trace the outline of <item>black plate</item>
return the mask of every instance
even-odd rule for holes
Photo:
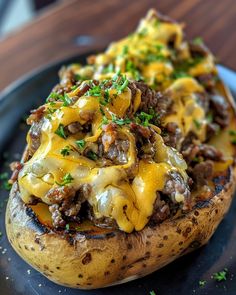
[[[97,290],[85,291],[66,288],[56,285],[48,280],[24,262],[13,250],[8,242],[5,231],[4,219],[5,205],[9,193],[1,189],[0,194],[1,208],[0,217],[0,230],[2,233],[0,240],[0,295],[37,294],[49,295],[55,294],[80,295],[84,294],[95,295],[116,295],[120,294],[135,295],[144,294],[148,295],[151,290],[155,291],[157,295],[167,295],[176,294],[180,295],[197,294],[212,294],[216,295],[223,294],[236,294],[236,260],[236,199],[233,203],[229,212],[208,244],[193,253],[181,258],[168,266],[144,278],[121,285]],[[13,160],[19,159],[25,144],[25,135],[27,131],[26,125],[22,122],[22,118],[31,109],[42,103],[54,84],[58,82],[57,72],[61,65],[70,63],[72,61],[84,62],[87,54],[49,66],[45,69],[35,72],[20,80],[3,92],[0,98],[0,173],[7,170],[7,163]],[[219,65],[221,77],[230,88],[236,97],[236,73],[233,72]],[[212,274],[223,270],[224,268],[228,268],[227,281],[219,283],[211,278]],[[199,280],[207,280],[204,287],[199,286]]]

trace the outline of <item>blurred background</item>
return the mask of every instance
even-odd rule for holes
[[[33,19],[36,14],[41,11],[49,5],[54,3],[59,0],[0,0],[0,38],[3,38],[7,34],[13,31],[18,29],[32,19]]]
[[[147,13],[148,9],[154,8],[187,25],[185,31],[188,38],[201,36],[220,62],[236,71],[235,49],[236,41],[236,0],[137,0],[29,0],[0,0],[0,91],[24,75],[57,61],[89,51],[103,50],[111,41],[119,39],[133,31],[142,17]]]

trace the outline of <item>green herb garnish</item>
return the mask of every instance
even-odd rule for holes
[[[8,191],[10,191],[12,186],[13,185],[8,182],[8,181],[4,181],[2,185],[2,188]]]
[[[64,156],[68,156],[70,154],[71,148],[68,146],[66,146],[60,150],[60,153]]]
[[[92,151],[88,151],[86,155],[86,156],[92,160],[94,160],[94,161],[98,159],[96,158],[98,158],[96,153]]]
[[[70,228],[70,224],[66,224],[66,229],[68,232]]]
[[[236,130],[229,130],[229,135],[232,136],[236,136]]]
[[[60,183],[57,182],[55,183],[61,186],[67,185],[71,183],[74,179],[71,175],[72,174],[68,173],[64,175],[62,179],[62,182]]]
[[[202,45],[203,43],[203,39],[201,37],[198,37],[194,38],[192,42],[197,45]]]
[[[145,61],[147,63],[155,62],[156,61],[166,61],[167,59],[165,56],[159,53],[160,54],[149,53],[146,58]]]
[[[236,145],[236,138],[235,138],[231,140],[231,143],[235,145]]]
[[[112,80],[113,82],[113,87],[116,89],[118,94],[121,94],[126,88],[127,87],[129,82],[125,75],[121,75],[120,70],[113,76]]]
[[[134,78],[134,79],[138,81],[143,79],[139,71],[132,61],[128,60],[126,64],[126,69],[125,69],[126,71],[131,73]]]
[[[103,116],[101,124],[101,127],[103,125],[107,125],[109,122],[108,118],[104,115]]]
[[[180,71],[176,71],[172,73],[172,77],[175,79],[183,78],[187,77],[191,77],[190,76],[188,73]]]
[[[81,139],[83,140],[79,140],[75,141],[76,145],[81,149],[83,149],[85,145],[85,140]]]
[[[116,117],[116,115],[112,114],[112,122],[114,122],[116,124],[122,126],[120,125],[130,124],[131,122],[132,121],[128,118],[122,119]]]
[[[206,285],[206,281],[204,280],[200,280],[199,282],[199,286],[202,287],[204,287]]]
[[[62,98],[61,98],[63,102],[63,106],[69,106],[70,105],[72,101],[70,97],[65,93],[63,97],[62,95]]]
[[[129,49],[127,45],[124,45],[122,50],[122,54],[121,52],[122,56],[123,56],[127,54],[128,53],[128,49]]]
[[[137,123],[146,127],[149,126],[150,123],[149,122],[152,118],[153,120],[154,115],[153,114],[149,114],[144,112],[142,112],[135,117],[136,123]]]
[[[199,129],[201,128],[202,124],[201,122],[200,122],[196,119],[193,120],[193,121],[195,125],[196,128]]]
[[[206,117],[206,119],[208,123],[212,123],[213,121],[213,114],[212,113],[208,113]]]
[[[55,130],[55,134],[56,134],[61,137],[65,139],[67,138],[67,137],[64,130],[64,125],[63,124],[59,124],[59,125],[56,131]]]
[[[89,91],[87,91],[85,95],[87,96],[91,96],[100,97],[101,95],[101,87],[99,86],[95,86],[97,85],[93,86]]]
[[[114,65],[112,64],[107,65],[109,66],[104,67],[102,73],[107,74],[105,73],[110,73],[114,72],[115,68],[114,70]]]
[[[153,291],[150,291],[150,295],[156,295],[155,291],[151,290]]]
[[[0,180],[7,180],[8,178],[8,173],[6,172],[2,173],[0,175]]]
[[[142,37],[146,36],[148,32],[147,28],[143,28],[139,33],[138,31],[138,36],[141,37]]]
[[[226,277],[228,269],[227,271],[226,267],[224,270],[213,274],[212,278],[216,280],[217,282],[226,281],[227,277]]]

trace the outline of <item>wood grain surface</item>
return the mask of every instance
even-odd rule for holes
[[[121,0],[65,0],[53,5],[45,10],[26,26],[22,28],[0,41],[0,91],[21,76],[37,68],[52,62],[96,48],[102,48],[108,44],[111,40],[116,40],[132,31],[136,26],[140,18],[144,16],[149,8],[153,7],[164,13],[186,24],[186,31],[189,38],[198,36],[202,36],[205,41],[220,61],[222,63],[236,70],[236,55],[235,51],[236,41],[236,0]]]

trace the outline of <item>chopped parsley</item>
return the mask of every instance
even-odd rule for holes
[[[68,156],[70,154],[71,148],[68,146],[66,146],[60,150],[60,153],[64,156]]]
[[[117,90],[118,94],[121,94],[127,87],[129,82],[126,76],[120,74],[120,71],[118,71],[114,76],[112,79],[113,83],[113,87]]]
[[[195,119],[193,121],[195,125],[196,128],[199,129],[201,128],[202,124],[202,123],[198,121],[200,120]]]
[[[213,274],[212,278],[216,280],[217,282],[226,281],[227,277],[226,277],[228,269],[225,268],[224,270]]]
[[[83,149],[85,146],[85,140],[81,139],[83,140],[79,140],[75,141],[76,145],[81,149]]]
[[[70,229],[70,224],[66,224],[66,230],[69,231]]]
[[[111,73],[115,71],[114,66],[113,64],[109,64],[109,65],[103,68],[102,73],[107,74],[107,73]]]
[[[206,119],[208,123],[212,123],[213,121],[213,114],[211,112],[207,114]]]
[[[71,98],[65,93],[63,97],[62,95],[62,98],[61,98],[63,102],[63,106],[69,106],[72,102]]]
[[[233,137],[231,140],[231,143],[235,145],[236,145],[236,130],[229,130],[228,133],[229,131],[229,135]]]
[[[154,115],[153,114],[149,114],[144,112],[142,112],[135,117],[136,123],[137,123],[146,127],[149,126],[150,123],[149,122],[152,118],[153,120]]]
[[[201,37],[198,37],[194,38],[192,42],[194,43],[192,44],[201,45],[203,44],[203,39]]]
[[[63,96],[62,95],[55,92],[51,92],[49,96],[47,97],[46,101],[49,102],[50,102],[50,99],[57,100],[61,99]]]
[[[235,145],[236,145],[236,138],[232,138],[234,139],[231,139],[231,143]]]
[[[131,122],[132,121],[128,118],[123,119],[115,117],[117,116],[113,114],[112,115],[112,122],[116,124],[122,126],[120,125],[130,124]]]
[[[152,290],[152,292],[151,290],[149,294],[152,295],[156,295],[155,291]]]
[[[71,175],[72,174],[68,173],[64,175],[62,179],[62,182],[60,183],[57,182],[55,183],[61,186],[67,185],[71,183],[74,179]]]
[[[8,191],[11,189],[12,185],[12,183],[11,185],[8,181],[9,176],[7,172],[4,172],[0,174],[0,180],[2,181],[1,188],[2,188]]]
[[[98,158],[96,153],[90,150],[90,151],[87,152],[86,156],[90,159],[94,161],[98,159],[96,158]]]
[[[126,64],[126,68],[125,69],[126,71],[131,73],[134,78],[134,79],[138,81],[143,79],[139,71],[132,61],[128,60]]]
[[[201,162],[201,158],[199,157],[195,157],[191,160],[194,162],[199,163]]]
[[[175,71],[172,73],[172,77],[175,79],[183,78],[187,77],[191,77],[188,73],[181,71]]]
[[[91,96],[100,97],[101,95],[101,87],[98,85],[94,85],[96,86],[93,86],[90,90],[86,92],[86,96]]]
[[[147,63],[151,63],[157,61],[166,61],[167,59],[165,56],[159,53],[160,54],[149,53],[146,58],[145,61]]]
[[[109,122],[108,118],[104,115],[103,116],[101,124],[101,127],[103,125],[107,125]]]
[[[72,92],[73,91],[78,88],[78,85],[74,85],[72,86],[71,87]]]
[[[236,130],[229,130],[229,135],[232,136],[236,136]]]
[[[199,286],[202,287],[204,287],[206,285],[206,281],[204,280],[200,280],[199,282]]]
[[[47,103],[48,101],[51,105],[56,103],[54,102],[55,101],[59,101],[58,100],[63,102],[63,106],[68,106],[70,105],[72,101],[69,96],[65,93],[64,95],[56,93],[57,92],[51,92],[47,99],[46,98]],[[50,100],[53,99],[54,101],[52,101]]]
[[[121,55],[123,56],[127,54],[129,49],[130,48],[126,45],[124,45],[122,49],[122,51]]]
[[[103,90],[101,87],[101,85],[93,85],[91,89],[88,91],[87,91],[85,95],[88,96],[98,97],[99,99],[99,103],[102,105],[106,105],[108,104],[110,100],[109,91],[108,89]]]
[[[61,137],[65,139],[67,138],[67,137],[64,130],[64,125],[63,124],[59,124],[59,125],[56,131],[55,130],[55,134],[56,134]]]
[[[143,28],[139,33],[138,31],[138,36],[141,37],[142,37],[146,36],[148,32],[147,28]]]
[[[1,173],[0,176],[0,180],[7,180],[8,178],[9,177],[7,172],[3,172],[5,173]]]
[[[9,183],[7,179],[6,181],[3,182],[2,187],[4,189],[8,191],[10,191],[12,186],[13,185]]]
[[[84,81],[90,79],[88,77],[80,75],[81,74],[76,74],[74,75],[77,82],[78,81]],[[77,87],[76,84],[75,86]],[[73,85],[72,87],[74,87]]]

